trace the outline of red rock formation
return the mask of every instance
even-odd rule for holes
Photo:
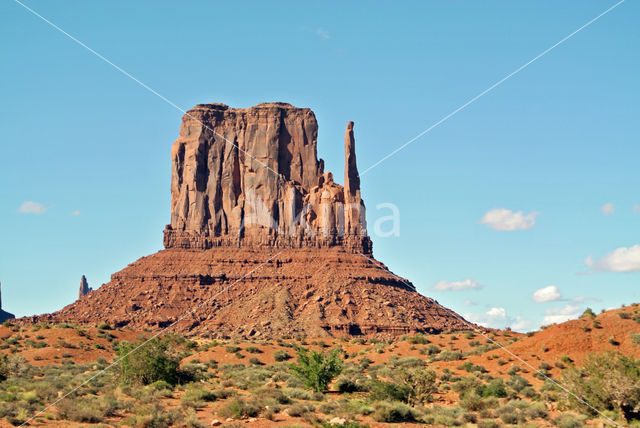
[[[165,250],[140,259],[112,276],[110,282],[54,314],[34,317],[34,321],[108,322],[119,326],[146,327],[171,327],[179,331],[218,337],[234,336],[272,338],[287,334],[303,334],[311,336],[355,334],[370,335],[469,329],[476,327],[432,299],[419,295],[411,283],[391,272],[372,257],[371,241],[367,235],[357,167],[352,121],[348,124],[345,139],[345,186],[334,183],[332,173],[323,171],[323,163],[316,156],[317,123],[313,111],[279,103],[268,103],[245,109],[232,109],[220,104],[199,105],[185,114],[178,139],[172,149],[171,223],[164,231]]]
[[[88,294],[93,289],[89,287],[89,286],[85,276],[83,275],[82,274],[79,290],[79,295],[78,297],[79,299]]]
[[[299,334],[315,337],[331,335],[392,335],[416,332],[435,333],[444,330],[469,329],[473,326],[452,311],[439,305],[435,300],[419,295],[408,281],[393,274],[383,265],[366,255],[349,253],[340,247],[320,249],[261,249],[216,247],[208,250],[167,249],[140,259],[112,276],[110,282],[49,317],[40,317],[40,321],[70,321],[96,324],[101,322],[137,328],[174,326],[171,330],[212,337],[251,337],[276,338],[285,335]]]
[[[247,109],[234,109],[221,104],[198,105],[184,116],[180,134],[172,149],[172,184],[171,223],[166,227],[164,242],[166,248],[190,248],[203,249],[224,245],[251,247],[321,247],[342,246],[353,252],[371,254],[371,242],[367,235],[363,206],[359,194],[359,180],[355,163],[355,145],[351,121],[345,146],[349,172],[345,177],[349,190],[334,183],[331,173],[323,173],[323,161],[317,159],[317,123],[313,111],[281,103],[266,103]]]

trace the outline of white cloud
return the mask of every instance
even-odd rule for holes
[[[509,327],[514,330],[521,331],[525,331],[531,327],[531,321],[519,316],[513,317],[509,316],[505,308],[499,307],[493,307],[483,313],[467,313],[462,316],[472,322],[486,327],[502,329]]]
[[[472,313],[465,314],[464,317],[470,321],[481,325],[486,327],[493,328],[505,328],[507,323],[506,310],[500,307],[491,307],[487,312],[478,314]]]
[[[470,299],[467,299],[464,301],[464,305],[467,306],[476,306],[479,304],[475,301]]]
[[[321,28],[319,28],[316,30],[316,34],[322,38],[326,40],[328,40],[330,37],[329,33]]]
[[[18,212],[23,213],[40,215],[45,213],[47,209],[43,204],[37,202],[31,201],[24,201],[18,209]]]
[[[512,330],[523,332],[527,331],[531,329],[532,323],[531,321],[520,316],[516,316],[515,320],[510,326]]]
[[[636,203],[635,203],[632,209],[633,213],[636,214],[640,214],[640,204]]]
[[[585,260],[585,264],[593,271],[624,272],[640,271],[640,245],[635,245],[629,248],[623,247],[618,248],[612,252],[598,259],[594,259],[590,254]]]
[[[455,281],[451,282],[447,281],[440,281],[435,284],[432,288],[433,290],[444,291],[457,291],[469,289],[479,289],[483,287],[472,279],[468,278],[461,281]]]
[[[564,307],[547,309],[545,313],[545,316],[542,321],[542,325],[548,325],[556,323],[561,323],[571,319],[575,319],[579,317],[582,312],[582,307],[578,305],[567,304]]]
[[[534,301],[539,303],[546,302],[550,302],[559,300],[561,298],[561,294],[557,286],[553,285],[548,286],[539,289],[534,292],[532,297]]]
[[[76,216],[80,215],[80,211],[76,210],[72,211],[71,214],[72,216]]]
[[[605,216],[610,216],[614,214],[615,212],[615,205],[612,203],[611,202],[604,204],[600,209],[601,213]]]
[[[538,212],[534,212],[524,215],[522,211],[514,212],[508,209],[500,208],[488,210],[480,221],[481,224],[485,224],[492,229],[500,231],[507,231],[524,230],[532,228],[535,224],[535,217],[540,214]]]

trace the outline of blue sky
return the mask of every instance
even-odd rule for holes
[[[640,300],[640,189],[638,129],[640,56],[639,3],[627,1],[391,158],[362,175],[362,184],[370,228],[391,210],[377,205],[393,203],[400,212],[400,236],[374,237],[374,255],[425,293],[473,320],[500,327],[509,325],[525,330],[574,316],[589,306],[597,310]],[[264,101],[283,101],[313,109],[319,121],[319,155],[339,178],[343,167],[343,136],[347,121],[354,120],[360,171],[365,169],[614,4],[601,1],[473,2],[409,2],[396,9],[383,3],[231,2],[109,2],[105,3],[24,1],[27,5],[182,108],[212,101],[244,108]],[[0,196],[0,277],[4,309],[20,316],[57,310],[75,299],[82,273],[94,288],[135,259],[161,249],[163,227],[169,220],[170,148],[178,133],[181,113],[10,0],[0,4],[1,51],[0,110],[2,157]]]

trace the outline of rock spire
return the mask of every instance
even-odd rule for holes
[[[89,286],[87,281],[85,275],[82,275],[79,289],[79,293],[78,297],[79,299],[88,294],[92,290]]]

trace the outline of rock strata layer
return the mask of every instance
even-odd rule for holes
[[[339,247],[323,249],[276,249],[218,248],[204,250],[167,249],[140,259],[111,277],[111,281],[55,314],[39,317],[39,322],[71,321],[96,324],[102,322],[139,329],[171,327],[171,331],[211,337],[277,338],[282,336],[299,334],[314,337],[334,335],[398,335],[418,332],[437,333],[446,330],[464,330],[476,327],[432,299],[418,294],[411,283],[389,271],[386,267],[369,256],[350,253]]]

